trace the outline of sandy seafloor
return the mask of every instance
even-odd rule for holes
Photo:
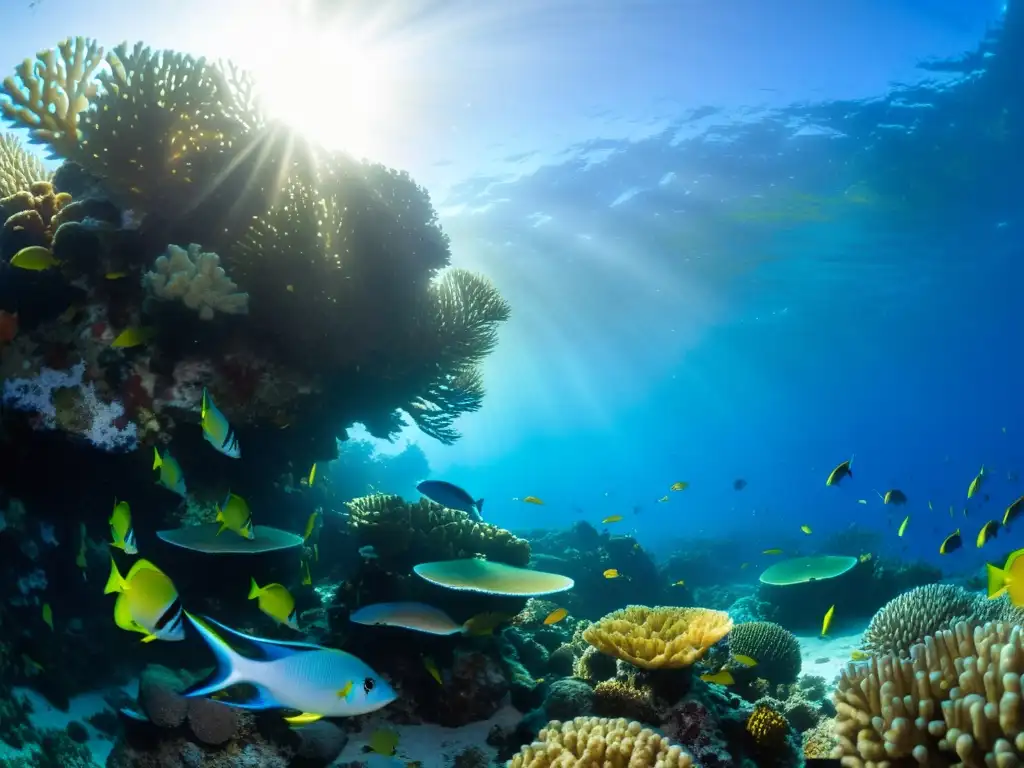
[[[384,716],[367,719],[361,732],[350,734],[349,741],[335,765],[357,761],[371,768],[391,768],[418,762],[424,768],[450,768],[455,756],[470,746],[476,746],[493,759],[496,751],[486,743],[486,738],[493,725],[512,726],[522,715],[510,706],[500,710],[490,719],[454,729],[433,725],[395,725],[387,722]],[[86,719],[107,706],[100,692],[83,694],[72,698],[68,712],[60,712],[32,689],[16,687],[15,694],[28,697],[33,706],[31,720],[36,729],[63,729],[72,721],[78,721],[86,727],[90,735],[89,746],[98,765],[104,766],[113,742],[87,723]],[[824,638],[817,635],[797,635],[801,648],[803,674],[822,676],[831,688],[853,651],[859,647],[864,627],[844,627]],[[396,730],[400,734],[396,757],[388,757],[362,752],[372,733],[381,727]],[[0,742],[0,758],[17,756],[21,753]],[[126,686],[125,691],[134,697],[134,686]]]

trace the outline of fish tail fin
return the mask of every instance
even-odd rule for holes
[[[257,584],[254,578],[251,577],[251,581],[250,590],[248,596],[248,600],[256,599],[259,597],[261,590]]]
[[[154,451],[153,470],[160,468],[163,464],[163,460],[159,453],[158,449],[154,446]]]
[[[484,498],[480,498],[476,500],[475,505],[478,513],[482,513],[483,503],[484,505]]]
[[[202,393],[201,408],[201,419],[205,422],[207,412],[208,408],[208,392],[205,386]]]
[[[111,570],[104,589],[104,594],[110,594],[116,592],[122,592],[129,587],[121,575],[117,568],[116,563],[111,557]]]
[[[124,543],[116,541],[112,541],[109,546],[120,549],[124,551],[126,548]]]
[[[989,599],[994,599],[1000,595],[1006,590],[1006,571],[991,564],[987,564],[987,592]]]
[[[216,663],[215,669],[205,679],[198,681],[184,690],[181,694],[187,697],[200,697],[207,696],[235,684],[246,681],[245,670],[247,660],[230,647],[214,630],[212,626],[202,619],[185,611],[186,616],[213,653]]]

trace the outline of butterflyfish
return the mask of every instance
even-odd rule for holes
[[[836,466],[827,477],[826,484],[828,486],[838,485],[842,479],[848,476],[852,478],[852,470],[851,468],[853,457]]]
[[[1019,549],[1009,555],[1003,568],[987,564],[988,599],[995,599],[1005,593],[1007,594],[1011,603],[1016,606],[1024,606],[1024,553],[1024,549]]]
[[[941,544],[939,550],[940,555],[946,555],[960,548],[962,544],[961,530],[958,528],[955,532],[946,537]]]
[[[184,639],[183,610],[176,588],[170,578],[148,560],[142,559],[136,561],[125,577],[121,576],[112,557],[110,574],[104,590],[104,594],[119,593],[114,608],[114,618],[116,625],[122,629],[143,634],[143,643],[156,640],[179,641]]]
[[[905,518],[899,527],[898,532],[898,536],[901,537],[903,536],[909,523],[910,517],[908,514]]]
[[[42,607],[42,619],[52,631],[54,631],[53,614],[52,609],[49,603],[45,603]]]
[[[1003,527],[1007,526],[1016,519],[1024,509],[1024,494],[1012,502],[1006,509],[1002,521]]]
[[[111,546],[122,550],[129,555],[137,554],[137,549],[135,533],[132,525],[130,509],[128,503],[124,501],[115,501],[113,511],[109,521],[112,539]]]
[[[156,329],[152,327],[148,327],[130,326],[117,335],[110,345],[115,348],[132,348],[144,345],[151,341],[156,336]]]
[[[295,601],[289,590],[280,583],[271,583],[260,588],[252,577],[248,596],[250,600],[257,599],[260,610],[274,620],[295,630],[299,629],[296,616]]]
[[[218,535],[227,530],[234,532],[246,539],[254,540],[254,532],[252,515],[247,503],[240,495],[229,493],[223,504],[217,507],[217,514],[215,520],[221,524]]]
[[[976,547],[979,548],[983,547],[986,543],[997,535],[999,526],[999,522],[995,520],[990,520],[983,525],[976,538]]]
[[[869,659],[870,655],[862,650],[856,649],[851,652],[850,660],[857,661],[863,661]]]
[[[32,271],[44,271],[60,264],[55,258],[50,250],[42,246],[29,246],[18,251],[10,260],[11,266],[21,269]]]
[[[347,717],[366,714],[378,710],[394,701],[397,695],[387,681],[362,660],[346,652],[309,643],[272,640],[244,634],[208,618],[185,613],[215,657],[216,668],[211,675],[182,692],[185,697],[208,697],[228,687],[245,684],[253,689],[250,698],[244,701],[224,700],[225,704],[247,709],[291,709],[310,716]],[[241,656],[224,637],[254,646],[257,657]],[[348,680],[355,681],[349,696],[339,696],[339,685]]]
[[[201,421],[204,438],[217,450],[230,458],[239,458],[241,453],[237,436],[227,419],[214,403],[207,390],[204,387],[201,404]]]
[[[735,681],[731,673],[726,668],[714,673],[708,673],[700,675],[700,679],[705,682],[726,686],[733,685]]]
[[[622,515],[617,514],[604,517],[601,522],[603,524],[607,524],[619,522],[623,519]]]
[[[560,607],[548,614],[543,623],[546,625],[550,625],[555,624],[563,620],[568,615],[568,611],[564,607]]]
[[[681,491],[686,490],[689,486],[689,482],[680,481],[673,483],[670,487],[670,491]]]
[[[423,665],[430,675],[438,684],[443,686],[443,681],[439,670],[435,661],[429,656],[423,656]]]
[[[800,526],[800,530],[805,534],[809,535],[813,533],[812,528],[808,525],[805,524]]]
[[[907,504],[907,497],[904,492],[898,489],[891,489],[881,495],[884,504],[903,505]]]
[[[985,475],[985,469],[983,465],[979,472],[971,482],[969,485],[967,495],[968,499],[972,498],[980,489]]]
[[[732,657],[736,662],[745,667],[753,667],[759,664],[757,660],[747,655],[741,654],[734,654]]]
[[[180,465],[166,449],[162,457],[158,449],[154,446],[154,453],[153,470],[159,470],[157,483],[183,497],[187,494],[184,477]]]
[[[611,569],[606,569],[603,573],[604,578],[609,579],[615,579],[620,577],[620,574],[618,570],[613,568],[609,568]]]
[[[821,636],[825,636],[829,631],[832,621],[834,613],[835,605],[832,605],[824,615],[822,627]]]
[[[483,498],[476,499],[464,489],[449,482],[436,480],[427,480],[419,483],[416,488],[423,496],[445,507],[465,512],[476,522],[482,522]]]
[[[388,729],[377,729],[371,735],[368,741],[368,746],[370,751],[384,756],[390,757],[396,754],[397,747],[399,740],[399,736],[396,731]]]
[[[685,586],[685,580],[681,579],[672,583],[671,586],[679,586],[677,587]]]

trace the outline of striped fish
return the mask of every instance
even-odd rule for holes
[[[240,458],[240,448],[236,433],[224,415],[215,405],[205,387],[202,395],[201,420],[204,437],[213,447],[226,456],[233,458]]]

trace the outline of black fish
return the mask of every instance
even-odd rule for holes
[[[738,478],[732,482],[733,488],[738,491],[743,490],[747,485],[747,481],[742,478]]]
[[[958,549],[962,546],[962,539],[960,529],[957,529],[954,533],[947,536],[940,546],[939,551],[940,555],[946,555]]]

